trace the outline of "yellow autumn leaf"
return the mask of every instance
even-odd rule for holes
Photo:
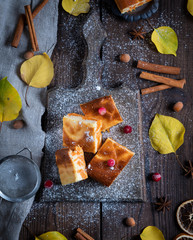
[[[157,151],[162,154],[168,154],[173,152],[175,153],[178,148],[183,144],[184,140],[185,129],[182,123],[176,119],[172,117],[156,114],[149,131],[149,135],[152,147]]]
[[[75,16],[77,16],[82,13],[88,13],[90,9],[89,1],[91,0],[63,0],[62,2],[62,6],[65,11]]]
[[[10,121],[16,119],[18,116],[22,106],[22,102],[20,97],[16,89],[11,85],[7,79],[7,77],[6,77],[0,80],[0,120],[1,124],[0,125],[5,121]]]
[[[159,52],[163,54],[172,54],[175,56],[176,56],[176,52],[178,48],[178,40],[177,36],[175,32],[172,28],[165,26],[163,26],[156,29],[154,29],[153,34],[152,32],[151,39],[152,41],[155,45],[158,51]]]
[[[46,53],[41,54],[43,55],[37,55],[24,62],[21,66],[20,72],[21,78],[23,81],[27,83],[27,85],[38,88],[43,88],[49,85],[54,75],[54,69],[52,61]]]
[[[140,235],[140,238],[143,240],[165,240],[165,239],[162,233],[157,227],[153,226],[150,226],[146,227]]]
[[[42,234],[39,236],[34,239],[36,240],[67,240],[67,238],[63,235],[60,233],[56,231],[49,231],[51,232],[47,232],[43,234]]]
[[[188,0],[187,7],[187,9],[192,16],[193,16],[193,0]]]

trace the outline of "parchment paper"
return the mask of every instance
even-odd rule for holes
[[[29,148],[32,152],[33,158],[36,163],[40,165],[42,154],[42,149],[44,145],[45,134],[42,130],[41,123],[41,119],[45,109],[46,89],[30,88],[28,92],[28,102],[31,107],[27,107],[24,100],[24,97],[26,86],[19,77],[19,70],[21,65],[24,60],[23,56],[25,52],[31,49],[31,45],[28,31],[26,25],[18,48],[11,47],[11,40],[12,42],[14,32],[20,13],[24,13],[24,6],[31,3],[32,9],[42,1],[36,0],[31,1],[27,0],[9,0],[7,1],[0,1],[0,79],[7,76],[9,81],[18,91],[22,100],[22,109],[18,119],[24,119],[25,125],[22,129],[16,130],[12,128],[12,122],[4,122],[2,128],[0,135],[0,159],[9,155],[15,154],[25,147]],[[50,0],[40,13],[36,17],[34,21],[40,53],[47,52],[50,57],[51,55],[56,43],[57,39],[58,4],[59,0]],[[0,205],[0,240],[15,240],[19,239],[19,234],[22,224],[30,209],[34,199],[32,198],[22,203],[13,203],[3,200]],[[29,157],[25,152],[22,154]]]

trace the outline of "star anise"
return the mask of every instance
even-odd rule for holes
[[[137,39],[141,39],[139,38],[144,39],[144,36],[143,35],[147,33],[142,31],[143,30],[143,26],[137,31],[136,29],[132,30],[133,31],[129,33],[134,36],[133,39],[134,41],[137,37]]]
[[[186,174],[184,175],[186,176],[190,174],[191,174],[192,180],[193,178],[193,168],[192,163],[189,159],[189,166],[185,167]]]
[[[159,198],[157,202],[154,204],[157,206],[156,210],[159,211],[163,211],[164,214],[167,209],[169,211],[171,205],[171,201],[169,201],[168,202],[167,197],[163,197]]]

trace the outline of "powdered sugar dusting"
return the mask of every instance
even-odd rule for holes
[[[126,201],[134,199],[137,200],[143,199],[142,188],[144,187],[143,178],[143,161],[140,157],[141,148],[138,131],[140,122],[139,118],[137,94],[136,92],[131,92],[126,88],[123,87],[112,91],[102,89],[97,95],[94,87],[89,86],[89,90],[86,86],[76,90],[76,92],[59,89],[50,93],[48,109],[48,127],[46,141],[46,153],[45,160],[43,164],[44,174],[44,178],[53,180],[54,184],[53,189],[43,189],[42,196],[42,201],[61,201],[66,200],[77,201],[89,201],[87,200],[95,201],[97,200],[104,201],[108,200],[113,201],[117,201],[122,200]],[[111,94],[112,95],[117,107],[119,110],[124,122],[111,128],[110,132],[103,133],[103,139],[110,137],[119,143],[127,147],[132,151],[136,153],[128,165],[119,176],[112,186],[108,188],[90,179],[69,185],[63,186],[60,183],[59,177],[54,155],[56,150],[62,147],[62,116],[71,112],[80,113],[80,108],[79,104],[89,101],[102,96],[106,96]],[[129,135],[123,133],[122,129],[127,122],[133,127],[133,132]],[[85,91],[90,93],[88,95],[84,95]]]
[[[140,159],[139,154],[141,149],[140,145],[136,149],[135,141],[135,137],[138,127],[139,119],[134,118],[135,112],[138,111],[138,106],[133,107],[132,99],[124,99],[128,94],[128,90],[115,90],[113,96],[120,112],[124,120],[124,123],[112,128],[110,133],[104,133],[102,138],[111,137],[132,150],[137,153],[127,167],[131,171],[130,175],[126,175],[126,168],[119,178],[110,188],[110,190],[90,180],[62,187],[60,184],[57,168],[55,164],[54,153],[57,149],[62,147],[62,116],[70,112],[81,113],[79,104],[112,93],[109,91],[101,91],[101,85],[95,79],[95,85],[93,84],[91,88],[74,89],[67,92],[65,88],[52,94],[53,102],[48,104],[48,119],[49,119],[46,144],[45,176],[53,179],[55,184],[52,191],[45,190],[42,196],[42,200],[47,201],[60,200],[58,201],[69,200],[126,200],[135,199],[136,192],[130,189],[138,188],[138,194],[143,185],[143,173],[141,174],[143,167],[143,162],[138,164],[136,158]],[[117,24],[117,18],[107,12],[105,8],[103,10],[102,19],[106,26],[108,26],[106,39],[103,48],[103,61],[105,62],[102,80],[104,86],[112,87],[117,86],[124,82],[129,88],[134,90],[154,85],[136,77],[139,70],[132,66],[132,61],[143,60],[148,60],[155,63],[158,54],[156,49],[150,40],[150,34],[147,34],[146,40],[135,40],[134,42],[128,32],[133,29],[128,25],[127,30],[125,27],[127,23]],[[183,29],[175,27],[181,25],[181,16],[173,18],[171,12],[169,16],[164,10],[152,23],[155,28],[162,26],[170,26],[176,31],[177,35],[182,33]],[[149,123],[152,117],[157,113],[157,109],[152,110],[155,104],[162,99],[159,94],[155,94],[152,98],[143,95],[143,106],[147,106],[144,110],[146,114],[143,115],[143,123]],[[128,63],[121,63],[115,60],[115,57],[122,53],[129,53],[132,60]],[[120,132],[125,123],[133,127],[133,131],[131,135],[127,135],[127,140]],[[148,137],[148,128],[144,128],[144,138],[143,142],[147,149],[151,148]],[[146,21],[141,21],[137,24],[137,28],[144,25],[144,31],[151,33],[152,30]],[[140,176],[139,185],[137,185],[137,181],[132,181],[132,175],[132,171]],[[171,56],[167,56],[160,64],[171,65]],[[124,189],[120,180],[126,177],[128,188]],[[81,194],[86,188],[89,198],[85,199]],[[85,91],[89,96],[84,97]],[[94,66],[89,62],[92,70]],[[130,195],[126,194],[129,189]],[[69,41],[73,46],[73,41]],[[93,82],[93,77],[89,83]],[[92,191],[87,190],[92,187]],[[140,169],[137,170],[137,164]],[[123,95],[123,98],[118,97]],[[114,27],[109,27],[111,25]]]
[[[85,132],[86,137],[86,141],[89,142],[94,142],[94,140],[93,136],[90,136],[90,132],[88,131]]]
[[[138,91],[130,91],[128,87],[122,87],[111,90],[103,89],[102,86],[100,91],[96,91],[96,86],[101,86],[98,77],[98,72],[101,66],[98,58],[95,52],[90,52],[86,63],[87,73],[85,83],[81,86],[75,89],[67,90],[63,88],[51,91],[48,98],[47,133],[45,151],[45,160],[43,163],[44,177],[51,179],[54,183],[53,189],[43,189],[41,199],[43,201],[62,201],[66,200],[75,201],[119,201],[144,200],[144,190],[145,186],[144,181],[144,171],[143,160],[140,155],[141,153],[140,137],[139,132],[141,122],[140,117]],[[103,140],[109,137],[128,148],[136,154],[121,173],[113,184],[108,188],[98,183],[90,178],[84,181],[64,186],[61,186],[54,154],[56,150],[62,147],[62,117],[67,114],[72,112],[77,113],[81,113],[80,107],[79,105],[97,98],[108,95],[112,95],[118,109],[124,121],[124,122],[116,126],[112,127],[109,133],[107,132],[103,134]],[[105,34],[99,29],[98,22],[98,17],[94,16],[94,18],[87,22],[84,28],[84,32],[89,47],[97,50],[100,44],[96,39],[101,39],[102,40],[100,35]],[[130,135],[124,134],[122,130],[125,124],[128,124],[132,126],[133,130]],[[94,28],[97,33],[92,33]],[[92,47],[93,43],[97,46]],[[96,38],[93,34],[97,34]]]
[[[101,90],[101,86],[96,86],[96,90],[100,91]]]
[[[100,221],[100,216],[99,218],[100,210],[100,204],[98,203],[92,204],[94,203],[89,203],[87,202],[86,204],[82,203],[72,203],[66,202],[65,204],[66,210],[65,215],[62,208],[60,207],[56,207],[60,204],[58,203],[53,203],[52,207],[49,207],[48,212],[49,210],[49,214],[53,216],[54,218],[57,217],[59,223],[60,222],[68,222],[68,226],[61,225],[61,230],[58,230],[62,233],[67,237],[66,234],[66,228],[71,230],[75,227],[80,227],[83,229],[89,224],[95,224],[97,220]],[[25,225],[30,225],[28,226],[32,227],[34,222],[42,220],[42,221],[46,219],[47,218],[46,214],[38,214],[41,213],[47,207],[46,203],[34,203],[30,211],[30,214],[26,219]],[[76,216],[81,216],[81,222],[79,217]],[[91,212],[91,208],[92,210],[92,215]]]

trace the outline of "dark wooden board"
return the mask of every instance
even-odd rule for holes
[[[70,90],[65,88],[59,87],[56,89],[52,89],[48,92],[47,99],[47,116],[45,148],[45,156],[42,162],[42,179],[44,183],[48,179],[52,180],[54,184],[51,189],[41,188],[40,201],[46,202],[63,201],[106,201],[110,202],[117,201],[127,202],[136,201],[146,201],[146,185],[144,175],[144,163],[141,131],[142,127],[141,108],[140,94],[138,90],[130,90],[128,86],[123,85],[113,89],[105,89],[101,84],[101,78],[100,73],[103,66],[100,57],[100,53],[101,47],[106,38],[106,34],[100,20],[100,15],[91,9],[90,15],[83,27],[82,31],[85,39],[87,51],[84,53],[85,57],[84,62],[84,77],[81,84],[76,88]],[[126,147],[135,153],[128,165],[124,169],[113,184],[108,188],[90,178],[84,181],[64,186],[62,186],[59,178],[58,169],[56,165],[55,154],[56,150],[61,149],[63,144],[62,131],[62,120],[64,116],[70,113],[75,113],[82,114],[80,107],[80,103],[85,103],[95,99],[111,95],[121,115],[123,122],[111,128],[110,131],[102,134],[103,142],[107,138],[111,138],[120,144]],[[123,134],[123,128],[128,123],[132,128],[132,133],[128,134]],[[88,154],[85,154],[85,159],[88,164],[92,157],[88,159]]]
[[[124,202],[139,201],[146,201],[146,185],[144,175],[144,162],[141,137],[141,118],[140,97],[138,91],[130,91],[128,87],[120,87],[112,90],[103,89],[99,84],[95,85],[92,84],[92,80],[97,78],[92,77],[87,79],[86,83],[81,87],[72,91],[68,91],[62,88],[49,92],[48,108],[48,123],[46,140],[45,145],[45,157],[42,163],[42,179],[44,183],[48,179],[52,180],[54,184],[51,189],[45,189],[43,185],[40,191],[40,202],[69,201],[88,201],[115,202],[120,201]],[[87,180],[72,184],[62,186],[60,181],[55,159],[55,151],[62,148],[62,120],[63,116],[71,112],[82,113],[80,110],[80,104],[101,97],[110,95],[112,96],[123,119],[123,123],[120,124],[111,128],[110,132],[103,133],[103,141],[108,138],[111,138],[122,145],[126,147],[135,153],[128,165],[124,169],[111,186],[107,187],[89,178]],[[129,123],[132,127],[132,133],[128,135],[123,133],[123,127]],[[85,154],[85,159],[88,164],[89,162],[88,155]],[[89,61],[87,65],[92,66],[91,61]],[[99,92],[96,87],[101,87]],[[96,64],[96,59],[93,63]],[[87,67],[87,73],[89,72]]]
[[[180,169],[174,155],[160,155],[151,148],[148,138],[148,130],[155,113],[158,113],[175,117],[183,123],[186,129],[185,142],[177,152],[182,162],[184,163],[192,159],[193,144],[193,131],[192,127],[193,111],[192,97],[193,87],[193,80],[192,82],[193,70],[192,66],[193,58],[193,30],[193,19],[186,9],[186,1],[173,1],[161,0],[158,12],[151,17],[150,21],[156,27],[167,25],[173,28],[177,33],[179,42],[179,46],[176,57],[169,55],[162,55],[158,53],[152,44],[149,44],[149,38],[137,42],[138,48],[144,49],[145,53],[139,55],[134,51],[135,49],[128,33],[132,29],[144,25],[144,30],[152,31],[146,21],[142,21],[134,23],[128,23],[114,16],[108,11],[102,3],[101,8],[101,18],[105,28],[108,33],[109,42],[113,42],[113,38],[117,39],[114,45],[104,45],[102,55],[103,60],[105,64],[102,81],[105,86],[111,87],[126,81],[128,85],[135,89],[139,89],[154,85],[153,83],[136,78],[136,74],[141,71],[134,68],[132,63],[127,64],[122,64],[116,61],[116,56],[123,52],[128,52],[134,61],[139,59],[164,64],[181,67],[182,69],[180,76],[170,76],[179,79],[184,77],[188,80],[184,90],[172,89],[142,97],[143,125],[144,152],[145,154],[145,171],[147,182],[147,203],[141,203],[129,204],[131,203],[105,204],[101,205],[96,216],[101,218],[94,223],[92,221],[89,226],[83,222],[82,228],[89,233],[96,239],[107,240],[121,240],[125,235],[128,240],[133,236],[139,234],[142,229],[149,225],[154,225],[161,229],[166,239],[171,240],[181,231],[177,224],[175,216],[177,207],[181,202],[192,198],[193,194],[193,180],[189,177],[184,177],[184,171]],[[61,231],[64,235],[69,236],[73,233],[74,225],[69,217],[64,219],[61,224],[59,214],[66,215],[67,211],[71,212],[70,207],[69,203],[43,204],[35,203],[24,224],[28,226],[36,234],[55,229]],[[56,86],[62,84],[66,87],[72,86],[77,83],[75,80],[65,79],[65,71],[68,71],[67,61],[69,58],[74,60],[73,65],[81,61],[81,54],[76,58],[71,55],[66,46],[68,43],[68,31],[64,31],[63,26],[59,26],[58,37],[58,43],[55,49],[53,59],[56,66],[61,69],[56,71],[63,71],[63,76],[58,72],[54,82]],[[154,203],[159,196],[166,196],[172,200],[172,206],[169,212],[163,213],[156,213]],[[135,218],[136,222],[136,227],[130,229],[124,226],[122,222],[126,216],[131,216]],[[184,101],[184,109],[179,113],[174,113],[171,109],[172,104],[178,101]],[[148,180],[148,175],[153,172],[160,172],[162,176],[162,180],[157,183],[152,182]],[[89,208],[91,217],[95,212],[92,208],[96,205],[92,203],[87,207],[82,203],[77,203],[76,211],[79,207],[83,210]],[[79,28],[86,16],[81,16],[77,18],[71,17],[74,21],[74,25],[70,28],[76,27]],[[59,25],[65,23],[68,16],[60,7]],[[32,239],[23,226],[21,233],[20,239]],[[73,219],[77,219],[81,225],[85,217],[77,212]],[[58,215],[53,216],[51,209],[57,206]],[[77,51],[83,51],[83,45],[77,45]],[[64,46],[64,52],[60,51]],[[67,55],[65,57],[65,47]],[[63,55],[61,60],[59,55]],[[81,37],[77,38],[81,41]],[[117,47],[117,43],[121,48]]]
[[[31,211],[24,223],[21,234],[20,239],[24,240],[27,239],[34,239],[35,234],[37,236],[45,232],[50,231],[58,231],[63,234],[68,238],[66,239],[72,239],[72,238],[76,231],[76,228],[79,227],[93,237],[97,236],[95,240],[100,240],[100,204],[98,203],[95,204],[91,203],[83,204],[85,203],[68,203],[64,203],[66,204],[60,203],[41,204],[35,203],[33,205]]]

